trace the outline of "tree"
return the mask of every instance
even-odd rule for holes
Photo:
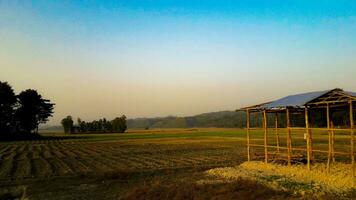
[[[7,134],[11,132],[13,128],[13,121],[14,107],[16,103],[17,100],[14,92],[11,86],[6,82],[1,82],[0,80],[0,133],[4,133]]]
[[[85,132],[86,132],[86,122],[81,120],[80,118],[77,119],[78,127],[78,131],[82,133]]]
[[[113,120],[112,120],[111,124],[112,122],[112,128],[114,132],[124,133],[125,132],[127,128],[126,121],[126,117],[124,114],[122,117],[118,117]]]
[[[98,127],[97,131],[101,132],[105,132],[104,129],[103,121],[101,118],[98,122]]]
[[[61,121],[65,133],[72,133],[77,132],[86,133],[84,132],[92,133],[96,133],[117,132],[121,133],[125,132],[127,128],[126,121],[126,117],[124,114],[123,116],[115,118],[114,120],[109,121],[105,118],[97,120],[93,120],[92,122],[87,122],[83,121],[79,118],[77,119],[77,123],[75,126],[71,116],[68,116]]]
[[[105,132],[113,132],[112,126],[111,122],[106,120],[106,118],[104,118],[103,121],[104,128]]]
[[[74,124],[73,120],[71,116],[67,116],[66,118],[62,119],[61,123],[64,129],[64,132],[67,133],[72,133],[73,129],[73,124]],[[78,121],[80,120],[79,118]]]
[[[22,92],[17,96],[18,98],[19,107],[17,108],[15,116],[16,118],[17,131],[22,132],[31,133],[34,129],[37,134],[39,124],[47,122],[49,117],[51,117],[53,113],[54,104],[49,102],[51,101],[43,98],[36,90],[29,89]]]

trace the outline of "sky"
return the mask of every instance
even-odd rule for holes
[[[166,116],[170,115],[185,116],[214,111],[227,110],[234,110],[240,107],[276,99],[290,94],[338,88],[356,92],[356,1],[301,1],[272,1],[253,0],[245,1],[203,0],[175,1],[171,0],[89,1],[30,1],[0,0],[0,81],[9,81],[16,93],[29,88],[36,89],[44,97],[55,103],[55,113],[49,124],[54,125],[59,124],[61,119],[68,115],[86,120],[92,120],[104,117],[109,119],[124,114],[129,118]]]

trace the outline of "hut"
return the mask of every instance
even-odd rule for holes
[[[330,172],[330,163],[335,162],[335,155],[341,155],[348,157],[352,167],[352,174],[355,178],[355,156],[354,127],[354,117],[356,96],[356,92],[350,92],[337,88],[336,89],[306,93],[288,96],[277,100],[239,109],[246,112],[247,157],[248,161],[252,160],[251,148],[258,148],[263,149],[261,154],[267,164],[272,159],[272,155],[278,154],[281,157],[280,150],[285,150],[285,159],[289,166],[293,161],[293,154],[296,152],[304,152],[307,167],[310,171],[313,158],[313,153],[325,154],[327,158],[327,167]],[[314,148],[313,141],[313,132],[325,132],[325,149]],[[335,134],[342,131],[343,135],[344,147],[346,142],[347,149],[335,151]],[[251,127],[250,121],[252,113],[259,113],[261,117],[262,127]],[[303,116],[303,125],[298,127],[291,126],[291,117],[294,113]],[[261,136],[261,129],[263,135],[260,140],[264,144],[254,144],[256,140],[250,139],[255,135],[251,132],[258,129]],[[311,121],[315,120],[317,113],[318,116],[323,115],[324,126],[312,126]],[[296,147],[292,145],[295,136],[301,138],[302,133],[303,142],[299,143],[303,146]],[[347,118],[343,124],[334,127],[334,122],[339,117]],[[284,115],[284,126],[281,128],[278,116]],[[330,112],[341,112],[344,114],[337,116],[332,116]],[[269,140],[272,130],[275,140],[272,144]],[[282,142],[279,138],[283,131],[286,139]],[[271,115],[274,116],[274,123],[271,123]],[[299,134],[292,134],[292,132],[298,132]]]

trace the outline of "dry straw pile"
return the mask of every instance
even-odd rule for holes
[[[298,193],[305,194],[303,193],[326,192],[336,192],[341,193],[350,191],[356,189],[350,171],[350,165],[348,164],[336,163],[332,166],[330,175],[327,173],[325,164],[317,164],[313,165],[312,170],[308,171],[304,165],[295,165],[290,167],[274,164],[267,164],[263,162],[253,161],[255,162],[246,162],[237,167],[219,168],[207,171],[207,175],[220,179],[220,180],[231,181],[241,178],[255,180],[275,189],[282,190],[292,190]]]

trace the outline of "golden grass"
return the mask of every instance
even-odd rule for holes
[[[353,185],[353,180],[350,169],[352,165],[339,163],[332,165],[330,174],[327,173],[325,164],[317,164],[313,165],[312,170],[308,171],[305,165],[294,165],[290,167],[274,164],[265,164],[264,162],[255,161],[251,162],[246,162],[237,167],[219,168],[207,171],[208,175],[228,181],[236,180],[240,178],[256,180],[257,181],[265,184],[275,189],[284,190],[293,190],[298,193],[304,194],[305,192],[309,193],[320,192],[326,192],[330,193],[335,192],[341,193],[350,191],[356,189],[355,185]]]

